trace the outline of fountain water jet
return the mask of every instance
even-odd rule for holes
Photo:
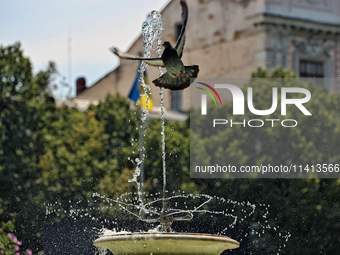
[[[141,174],[139,166],[143,160],[143,150],[141,154],[142,157],[138,164],[132,181],[137,183],[140,205],[140,220],[147,222],[160,222],[160,231],[154,230],[144,233],[115,233],[105,234],[94,241],[94,245],[104,250],[108,249],[116,255],[131,254],[219,254],[228,249],[234,249],[239,247],[239,243],[231,238],[224,236],[218,235],[191,233],[178,233],[172,232],[171,225],[174,221],[187,221],[192,219],[192,213],[189,212],[185,215],[181,217],[173,217],[179,211],[171,210],[168,206],[168,200],[166,197],[166,180],[165,157],[165,141],[163,91],[160,87],[161,104],[162,110],[162,151],[163,187],[162,210],[158,218],[154,219],[145,219],[144,215],[145,207],[144,202],[140,195],[143,183],[138,183],[137,178]],[[156,41],[157,43],[157,52],[160,57],[160,49],[162,29],[161,24],[161,14],[153,10],[143,24],[143,35],[144,57],[150,57],[150,51]],[[182,30],[179,40],[184,34],[186,24],[188,16],[188,8],[185,0],[181,0],[182,11]],[[143,61],[140,68],[141,79],[140,77],[141,84],[144,90],[144,95],[148,97],[148,91],[150,87],[144,83],[143,75],[147,64]],[[141,117],[143,124],[149,110],[145,110]],[[160,74],[163,73],[159,66]],[[142,151],[143,145],[140,146]]]

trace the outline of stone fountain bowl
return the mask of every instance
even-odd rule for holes
[[[212,255],[214,254],[219,255],[225,250],[238,248],[239,244],[237,241],[225,236],[205,234],[189,233],[163,233],[141,233],[121,234],[105,235],[94,241],[94,245],[100,248],[108,249],[116,255],[134,254],[145,255],[178,254],[202,255],[207,254]]]

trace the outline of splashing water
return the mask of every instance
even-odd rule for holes
[[[148,113],[149,115],[148,104],[150,101],[149,95],[151,95],[151,87],[145,83],[144,77],[144,73],[146,69],[147,65],[145,62],[141,62],[139,72],[140,72],[140,76],[139,80],[142,88],[143,88],[143,94],[141,94],[141,99],[144,95],[146,98],[146,108],[141,112],[140,135],[140,146],[139,150],[140,154],[139,159],[136,159],[137,165],[135,171],[134,178],[128,181],[131,182],[136,182],[139,193],[139,199],[141,207],[143,207],[144,179],[143,167],[144,157],[144,145],[143,138],[145,134],[145,123]],[[157,11],[152,11],[147,17],[147,19],[143,22],[142,27],[143,45],[144,53],[144,57],[151,57],[151,50],[154,49],[154,45],[157,43],[156,52],[159,57],[161,53],[161,49],[162,23],[162,18],[161,14]],[[162,123],[162,132],[163,138],[162,137],[163,164],[163,176],[165,176],[165,147],[164,124],[164,114],[163,95],[161,90],[161,101]],[[164,180],[163,190],[165,190],[165,177]],[[140,181],[136,178],[140,176]],[[161,68],[160,70],[160,76],[162,73]]]
[[[155,43],[158,45],[162,44],[161,43],[162,29],[163,31],[162,24],[162,18],[161,14],[157,11],[152,11],[149,15],[148,13],[147,19],[143,22],[142,27],[143,43],[144,53],[144,57],[150,57],[151,55],[151,51],[154,47]],[[157,53],[159,53],[160,55],[161,48],[157,48]]]
[[[151,57],[151,51],[157,42],[156,52],[159,58],[161,55],[162,50],[161,45],[162,29],[163,31],[162,24],[162,17],[160,13],[156,11],[152,11],[147,17],[147,18],[143,23],[142,27],[143,39],[144,57]],[[161,116],[161,129],[162,141],[162,160],[163,182],[163,200],[165,203],[166,191],[166,165],[165,156],[166,158],[165,149],[165,131],[164,108],[164,101],[163,90],[164,89],[160,88],[160,94]],[[161,76],[163,73],[161,67],[159,67],[159,75]],[[162,208],[164,209],[165,204]]]
[[[81,215],[93,219],[92,212],[102,211],[104,207],[108,209],[116,205],[121,209],[134,217],[154,225],[156,219],[160,217],[165,207],[165,203],[171,203],[171,207],[166,215],[173,218],[186,218],[189,214],[193,220],[194,214],[200,222],[200,217],[216,218],[220,229],[214,234],[221,235],[226,235],[228,231],[245,222],[250,220],[254,215],[256,209],[264,212],[261,219],[253,222],[251,225],[251,231],[243,235],[238,241],[242,242],[243,238],[251,237],[254,241],[260,243],[264,236],[269,232],[274,230],[284,243],[281,247],[278,247],[279,251],[284,247],[290,236],[290,233],[285,233],[279,230],[279,226],[273,226],[267,219],[269,212],[269,206],[263,204],[257,205],[247,202],[239,202],[227,199],[201,194],[196,195],[190,194],[186,194],[181,191],[170,193],[166,191],[165,134],[164,103],[163,88],[160,89],[162,152],[163,188],[162,192],[151,194],[143,198],[143,183],[141,178],[144,156],[144,144],[142,140],[141,141],[139,158],[135,159],[136,166],[133,178],[128,181],[136,183],[138,197],[131,201],[132,192],[123,194],[117,199],[111,199],[96,193],[92,194],[92,199],[99,200],[94,204],[100,204],[100,207],[87,208],[86,212],[71,207],[70,216],[75,218]],[[151,57],[151,52],[156,44],[156,53],[160,58],[161,54],[162,18],[160,13],[156,11],[152,11],[142,25],[144,57]],[[144,61],[140,66],[140,83],[143,89],[143,94],[140,96],[146,96],[146,109],[141,112],[141,119],[140,130],[143,138],[145,132],[145,123],[148,113],[148,102],[150,101],[151,89],[149,85],[144,83],[144,75],[147,65]],[[110,224],[116,224],[116,228],[112,230],[102,229],[98,230],[100,236],[122,234],[129,234],[130,232],[120,226],[117,219]],[[46,215],[61,213],[55,204],[50,204],[46,206]],[[161,232],[161,225],[159,224],[152,228],[147,232]],[[99,250],[99,254],[106,255],[106,250]],[[159,66],[160,77],[163,73]]]
[[[168,215],[172,217],[182,217],[189,214],[193,215],[193,224],[200,228],[202,223],[207,221],[218,222],[214,227],[217,235],[228,235],[236,228],[238,232],[242,230],[237,227],[250,224],[249,231],[243,232],[238,239],[239,242],[246,241],[249,237],[255,246],[260,246],[268,242],[267,237],[274,236],[280,240],[281,246],[277,248],[277,255],[283,250],[291,235],[290,233],[280,229],[280,226],[276,226],[268,219],[270,215],[270,206],[263,204],[254,204],[250,202],[241,202],[214,196],[203,194],[188,194],[181,191],[173,192],[167,194],[167,201],[172,204]],[[160,216],[162,212],[162,202],[163,204],[162,192],[151,194],[146,197],[147,202],[141,207],[136,198],[135,202],[130,200],[131,193],[122,194],[118,199],[112,199],[94,192],[91,199],[98,205],[85,209],[76,209],[77,205],[70,204],[71,209],[68,213],[72,219],[86,218],[93,220],[99,220],[96,215],[100,211],[111,208],[115,205],[136,219],[140,219],[140,211],[145,210],[147,219],[144,222],[149,222],[150,228],[147,232],[161,232],[159,225],[147,220]],[[118,219],[107,220],[101,224],[115,226],[111,231],[105,228],[95,228],[99,236],[108,235],[115,235],[130,234],[129,226],[122,226]],[[58,203],[49,203],[46,207],[46,216],[63,213],[58,207]],[[258,220],[255,215],[261,212],[261,216]],[[145,231],[140,231],[140,233],[145,233]],[[103,250],[101,254],[106,254]]]
[[[163,30],[162,25],[162,18],[161,14],[157,11],[152,11],[147,17],[147,19],[143,22],[142,27],[143,46],[144,52],[144,57],[147,58],[151,57],[151,51],[154,47],[155,43],[157,43],[157,54],[159,55],[161,50],[160,46],[161,42],[162,30]],[[140,66],[140,83],[142,87],[144,93],[140,95],[147,97],[146,103],[147,109],[143,111],[142,122],[144,123],[149,112],[148,109],[148,103],[150,100],[149,95],[151,95],[151,87],[145,83],[144,78],[144,71],[146,70],[147,64],[143,61]]]
[[[156,11],[152,11],[148,16],[146,20],[143,24],[143,39],[144,55],[146,51],[150,53],[153,48],[153,45],[157,42],[156,52],[159,58],[161,55],[162,48],[161,47],[162,25],[162,18],[160,13]],[[165,155],[166,157],[165,150],[165,131],[164,108],[164,101],[163,90],[164,89],[160,88],[160,94],[161,116],[161,120],[162,126],[161,124],[162,132],[161,130],[162,140],[162,159],[163,181],[163,198],[165,198],[166,190],[166,172]],[[159,75],[161,76],[163,73],[161,67],[159,67]],[[147,56],[150,57],[150,55]]]
[[[140,177],[141,173],[141,169],[140,169],[142,162],[139,158],[136,158],[135,162],[136,160],[137,165],[133,174],[133,178],[128,180],[128,182],[135,182],[137,187],[138,200],[141,206],[143,206],[143,194],[141,184],[142,183],[138,182],[138,177]]]

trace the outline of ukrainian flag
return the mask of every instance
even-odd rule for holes
[[[143,108],[149,110],[147,111],[151,111],[152,107],[153,107],[153,103],[149,89],[147,92],[148,98],[149,96],[149,100],[147,103],[147,96],[145,95],[141,96],[140,93],[144,94],[144,88],[141,87],[140,82],[140,74],[139,69],[138,67],[135,80],[131,89],[130,93],[128,97]],[[146,85],[150,85],[149,84],[147,77],[147,74],[145,70],[144,72],[144,82]]]

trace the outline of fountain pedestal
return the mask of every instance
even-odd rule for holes
[[[219,255],[225,250],[238,248],[240,243],[226,236],[203,234],[177,233],[161,233],[142,233],[122,234],[118,234],[103,236],[94,241],[94,245],[100,248],[109,249],[114,255],[137,254],[142,255],[146,254],[161,255],[169,254],[188,255]]]

